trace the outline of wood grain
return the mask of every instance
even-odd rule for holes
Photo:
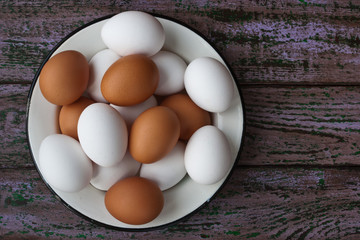
[[[27,96],[30,88],[30,84],[8,84],[4,85],[0,85],[0,137],[0,150],[1,154],[0,163],[0,168],[12,168],[33,166],[29,153],[29,148],[27,142],[25,125],[26,121],[26,116]]]
[[[360,169],[342,168],[338,169],[326,168],[269,168],[265,167],[253,168],[242,168],[238,167],[228,183],[210,203],[189,219],[171,227],[148,232],[123,232],[104,228],[84,220],[67,209],[51,194],[40,179],[38,173],[34,170],[29,169],[17,170],[0,170],[0,187],[1,191],[0,200],[0,237],[9,238],[44,239],[50,237],[54,239],[66,238],[107,239],[111,237],[119,238],[162,239],[182,239],[185,235],[187,239],[240,239],[244,238],[261,239],[348,239],[360,237]]]
[[[320,84],[324,83],[359,84],[357,71],[360,61],[360,1],[330,1],[326,2],[290,1],[237,1],[233,0],[224,2],[186,1],[161,2],[157,1],[127,1],[123,2],[105,1],[90,4],[86,1],[48,3],[41,1],[34,1],[30,4],[25,1],[14,1],[7,3],[6,7],[1,8],[1,21],[0,26],[4,31],[0,39],[0,61],[3,65],[0,69],[0,82],[30,82],[41,63],[50,50],[63,38],[78,27],[97,18],[126,10],[142,10],[164,15],[178,19],[200,32],[214,44],[233,68],[235,76],[241,84],[260,84],[265,83],[290,84]]]
[[[329,165],[360,165],[360,159],[360,127],[359,123],[360,109],[359,103],[360,95],[359,87],[338,87],[247,87],[242,89],[246,111],[246,131],[243,151],[239,164],[254,165],[272,164]]]

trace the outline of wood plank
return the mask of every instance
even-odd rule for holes
[[[201,238],[218,239],[240,239],[244,238],[263,239],[326,239],[355,239],[360,237],[360,181],[359,168],[306,168],[270,167],[244,168],[238,167],[229,181],[216,198],[200,211],[192,216],[187,220],[167,228],[148,232],[124,232],[108,229],[92,224],[69,211],[53,196],[40,179],[38,173],[31,169],[0,169],[0,238],[9,238],[44,239],[50,237],[55,239],[66,238],[105,239],[113,238],[180,239],[197,239]]]
[[[360,109],[360,87],[347,87],[243,87],[242,92],[246,112],[246,129],[243,150],[239,160],[239,165],[290,165],[294,164],[305,165],[360,165],[360,127],[359,123]],[[25,124],[26,120],[26,102],[29,89],[29,85],[15,84],[0,85],[0,98],[2,103],[0,107],[0,144],[0,149],[2,156],[0,163],[0,168],[33,167],[26,140]]]
[[[360,107],[360,94],[359,87],[261,87],[257,88],[247,87],[242,89],[246,111],[246,132],[243,151],[240,160],[240,164],[250,165],[279,164],[329,165],[360,164],[360,127],[359,123]]]
[[[162,14],[182,21],[200,32],[211,41],[230,64],[234,71],[235,76],[241,84],[268,84],[272,83],[283,84],[317,84],[322,83],[345,84],[359,84],[358,77],[359,73],[358,66],[360,62],[360,1],[345,1],[313,2],[289,0],[285,1],[218,1],[214,2],[202,1],[175,1],[171,2],[147,1],[140,0],[117,3],[113,1],[104,1],[100,4],[93,1],[78,1],[70,3],[66,1],[59,1],[55,4],[42,1],[15,1],[7,4],[1,8],[2,21],[0,26],[3,30],[0,36],[0,48],[2,53],[0,57],[0,82],[30,82],[33,78],[36,71],[47,54],[59,41],[69,33],[85,23],[97,18],[122,11],[135,9]]]

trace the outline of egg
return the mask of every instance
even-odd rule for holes
[[[201,127],[207,125],[211,124],[210,114],[206,111],[199,107],[192,101],[188,95],[184,94],[177,94],[169,96],[162,101],[161,105],[171,108],[177,115],[180,121],[180,139],[184,140],[188,140],[195,131]]]
[[[78,135],[80,143],[84,151],[90,159],[99,165],[106,167],[112,166],[120,162],[123,158],[126,152],[128,143],[128,133],[125,121],[123,119],[119,113],[113,108],[107,104],[103,103],[94,103],[85,108],[81,114],[78,121]]]
[[[86,155],[82,149],[78,141],[66,135],[60,134],[52,134],[42,140],[39,150],[39,166],[41,173],[47,182],[56,189],[66,192],[76,192],[81,190],[87,186],[91,179],[93,170],[91,160]]]
[[[91,98],[97,102],[100,102],[107,103],[106,99],[103,96],[101,92],[101,83],[103,76],[109,67],[116,61],[120,58],[115,52],[109,49],[105,49],[97,53],[91,58],[89,63],[90,73],[88,85],[87,90],[87,92]]]
[[[222,63],[215,59],[210,57],[199,57],[190,62],[185,71],[184,80],[185,89],[192,100],[200,107],[209,112],[222,112],[226,110],[230,107],[234,91],[234,86],[230,72]]]
[[[142,163],[152,163],[158,161],[171,151],[177,142],[180,134],[180,123],[178,118],[174,112],[170,108],[162,106],[157,106],[149,109],[140,114],[131,127],[129,138],[129,150],[134,159]]]
[[[156,98],[152,95],[148,99],[141,103],[135,105],[129,106],[119,106],[112,104],[109,105],[111,106],[119,112],[125,121],[127,125],[127,126],[129,130],[132,124],[139,115],[146,110],[152,107],[157,106],[157,102]]]
[[[78,121],[81,114],[84,109],[91,104],[96,102],[86,97],[82,96],[79,99],[72,103],[71,104],[62,106],[60,111],[59,114],[59,126],[62,134],[64,134],[72,137],[77,140],[78,140],[77,128]]]
[[[151,56],[158,52],[162,47],[165,41],[165,34],[164,29],[160,22],[154,17],[148,13],[137,11],[126,11],[113,16],[105,23],[101,30],[101,36],[103,41],[108,48],[111,49],[121,56],[136,54],[142,54],[147,56]]]
[[[200,184],[213,184],[221,180],[227,174],[230,169],[232,162],[229,142],[223,132],[213,125],[207,125],[197,130],[191,137],[187,144],[184,155],[185,167],[191,179]]]
[[[105,204],[106,208],[111,215],[120,221],[129,224],[138,225],[150,222],[158,216],[163,208],[164,204],[164,198],[162,193],[158,186],[153,181],[139,177],[130,177],[119,181],[108,190],[105,195]]]
[[[139,176],[149,179],[155,182],[159,187],[163,191],[168,189],[174,186],[186,175],[186,171],[184,161],[185,143],[179,141],[175,146],[171,152],[164,157],[158,161],[153,163],[147,164],[142,164]]]
[[[159,70],[159,83],[157,88],[155,92],[156,95],[161,95],[161,96],[173,94],[179,92],[184,89],[184,75],[187,65],[181,57],[174,53],[167,51],[161,51],[151,57],[157,66]]]
[[[101,83],[101,90],[102,94],[107,101],[115,105],[122,106],[128,106],[138,104],[152,96],[156,89],[159,79],[159,72],[157,67],[151,59],[143,55],[129,55],[121,58],[111,65],[105,73]]]
[[[57,54],[48,60],[43,67],[39,76],[39,84],[41,92],[47,101],[56,105],[66,105],[72,103],[78,99],[84,92],[86,90],[89,78],[89,66],[87,60],[84,55],[77,51],[71,50],[67,51],[64,51]]]
[[[94,187],[100,190],[106,191],[119,180],[129,177],[134,176],[137,174],[141,164],[133,159],[129,153],[127,152],[122,160],[118,163],[113,166],[109,167],[104,167],[93,163],[93,174],[92,178],[90,182]]]

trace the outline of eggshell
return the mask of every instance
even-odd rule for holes
[[[120,162],[126,153],[128,141],[128,134],[125,122],[119,113],[113,108],[107,104],[103,103],[95,103],[90,105],[83,110],[78,121],[78,135],[80,143],[84,151],[88,156],[92,160],[99,165],[106,167],[112,166]]]
[[[187,144],[184,157],[185,161],[185,167],[190,177],[196,182],[202,184],[213,184],[225,177],[231,166],[231,155],[229,143],[226,138],[223,132],[213,125],[207,125],[197,130],[191,137]]]
[[[185,143],[179,141],[175,146],[172,151],[163,158],[156,162],[149,164],[142,164],[140,171],[140,176],[151,180],[155,182],[159,187],[163,191],[168,189],[174,186],[186,175],[186,171],[184,161]]]
[[[109,167],[103,167],[94,163],[93,166],[93,176],[90,182],[95,188],[106,191],[119,180],[136,175],[141,165],[140,163],[134,160],[128,152],[124,156],[123,160],[113,166]]]
[[[143,55],[129,55],[121,58],[111,65],[105,73],[101,83],[101,88],[102,94],[107,101],[115,105],[122,106],[128,106],[138,104],[146,100],[155,92],[159,79],[159,72],[154,62],[149,58]]]
[[[118,54],[122,56],[137,54],[141,54],[149,56],[153,55],[161,49],[165,41],[165,34],[164,29],[160,22],[154,17],[148,13],[137,11],[127,11],[115,15],[106,22],[102,28],[101,35],[103,41],[108,48],[113,50]]]
[[[202,57],[192,60],[186,69],[184,79],[185,89],[192,100],[200,107],[210,112],[222,112],[230,107],[234,90],[234,86],[231,75],[227,68],[222,63],[215,59],[210,57]]]
[[[174,53],[167,51],[161,51],[150,58],[155,62],[159,70],[159,83],[157,88],[155,92],[156,95],[163,95],[161,96],[173,94],[179,92],[184,89],[184,75],[187,65],[181,57]]]
[[[164,99],[161,105],[171,108],[177,115],[180,121],[180,139],[184,140],[188,140],[195,131],[201,127],[207,125],[211,124],[210,114],[206,111],[199,107],[192,101],[188,95],[184,94],[176,94],[168,97]]]
[[[119,181],[108,190],[105,195],[105,205],[110,214],[122,222],[129,224],[138,225],[148,223],[157,217],[160,213],[164,205],[164,198],[162,192],[156,184],[150,180],[139,177],[130,177]]]
[[[112,104],[109,105],[111,106],[119,112],[125,121],[127,125],[127,126],[129,130],[132,124],[139,115],[146,110],[152,107],[157,106],[157,101],[155,97],[151,95],[148,99],[141,103],[135,105],[129,106],[119,106]]]
[[[86,90],[89,78],[89,66],[85,56],[79,52],[72,50],[71,50],[58,53],[47,61],[41,71],[39,78],[40,89],[44,97],[51,103],[58,105],[66,105],[72,103],[78,99],[84,92]]]
[[[177,142],[180,134],[180,123],[175,113],[169,108],[162,106],[157,106],[149,109],[140,114],[133,124],[130,132],[129,141],[129,150],[134,159],[142,163],[152,163],[158,161],[169,153],[173,148]]]
[[[106,100],[103,96],[101,92],[101,83],[103,76],[109,67],[116,61],[120,58],[115,52],[109,49],[105,49],[95,54],[91,59],[89,63],[90,71],[89,81],[87,89],[87,92],[92,99],[98,102],[108,103],[107,102]]]
[[[79,191],[88,185],[92,176],[92,164],[90,160],[83,151],[78,141],[66,135],[60,134],[54,134],[46,137],[41,143],[39,150],[39,165],[41,173],[47,182],[56,189],[67,192],[75,192]]]
[[[77,127],[78,121],[81,114],[84,109],[91,104],[96,102],[86,97],[82,96],[72,104],[62,106],[59,115],[59,126],[62,134],[64,134],[72,137],[77,140],[78,140]]]

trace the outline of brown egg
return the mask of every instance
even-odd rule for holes
[[[83,93],[86,90],[89,78],[89,66],[85,57],[80,52],[69,50],[57,54],[48,60],[41,71],[39,78],[40,89],[44,97],[50,102],[57,105],[67,105],[77,100]]]
[[[129,141],[129,151],[134,159],[142,163],[152,163],[158,161],[171,151],[177,142],[180,134],[180,123],[178,118],[174,112],[170,108],[163,106],[157,106],[149,109],[140,114],[133,124],[130,132]]]
[[[62,107],[59,114],[59,124],[61,132],[61,133],[72,137],[78,140],[77,127],[78,121],[81,114],[84,109],[91,104],[96,102],[86,97],[82,96],[80,98],[73,103],[66,105],[62,106]]]
[[[171,108],[177,115],[180,121],[180,139],[184,140],[188,140],[195,131],[201,127],[207,125],[211,124],[210,114],[206,111],[199,107],[192,101],[188,95],[184,94],[176,94],[170,96],[163,100],[162,105]]]
[[[159,187],[153,181],[140,177],[130,177],[119,181],[112,186],[105,194],[105,205],[110,214],[124,223],[138,225],[148,223],[157,217],[160,213],[164,205],[164,197]]]
[[[155,91],[159,80],[159,72],[157,67],[151,59],[143,55],[136,54],[122,57],[110,66],[104,75],[101,84],[101,90],[104,97],[110,103],[120,106],[128,106],[137,104],[142,102],[149,98]]]

